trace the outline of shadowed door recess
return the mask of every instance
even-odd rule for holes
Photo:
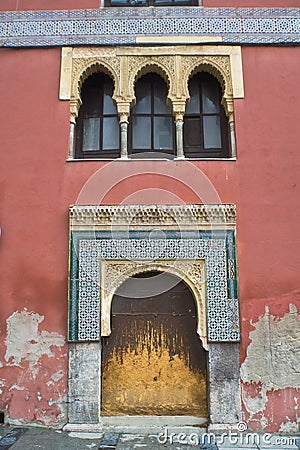
[[[206,374],[206,353],[196,332],[197,320],[195,301],[187,286],[176,277],[167,273],[149,272],[128,279],[117,291],[112,303],[112,334],[103,340],[102,377],[102,415],[193,415],[207,417]]]

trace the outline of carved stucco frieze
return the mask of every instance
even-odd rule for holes
[[[194,228],[196,230],[205,227],[214,228],[222,226],[222,228],[231,228],[235,227],[236,219],[236,206],[232,204],[225,205],[220,205],[115,205],[76,205],[70,206],[70,224],[72,228],[87,226],[102,226],[108,227],[112,230],[116,227],[140,226],[153,228],[154,226],[166,227],[172,226],[175,230],[175,227],[181,230]]]
[[[204,260],[178,260],[150,261],[136,261],[124,260],[120,261],[110,260],[105,260],[101,262],[101,336],[109,336],[111,333],[111,308],[113,297],[118,289],[128,278],[141,273],[152,271],[167,272],[176,276],[187,284],[193,293],[195,299],[198,319],[197,326],[197,332],[205,349],[207,350],[206,306],[205,293],[205,287]]]
[[[185,54],[181,47],[169,53],[166,48],[166,54],[158,54],[148,53],[149,49],[141,47],[136,54],[129,54],[125,47],[119,49],[107,47],[100,48],[83,47],[73,49],[72,58],[71,81],[71,122],[77,117],[81,101],[80,95],[82,86],[87,77],[97,71],[102,71],[108,74],[113,81],[114,85],[113,97],[117,105],[119,115],[129,115],[130,109],[135,103],[135,93],[134,89],[136,81],[143,75],[149,72],[155,72],[161,75],[168,85],[168,97],[176,120],[182,120],[185,110],[186,103],[189,98],[188,85],[189,78],[199,71],[207,71],[217,78],[221,85],[223,94],[222,102],[229,120],[233,120],[233,87],[230,59],[230,55],[202,55],[195,51],[196,54]]]

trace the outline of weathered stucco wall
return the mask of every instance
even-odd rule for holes
[[[263,429],[270,432],[275,428],[279,431],[290,433],[299,431],[300,416],[299,412],[300,370],[299,360],[300,350],[300,326],[299,303],[300,293],[299,292],[281,299],[282,303],[287,305],[288,300],[293,301],[289,306],[289,311],[283,314],[279,313],[272,304],[275,299],[269,299],[264,305],[265,310],[263,314],[250,320],[251,330],[249,334],[250,342],[246,349],[246,356],[241,366],[242,398],[245,409],[245,418],[251,429]],[[270,314],[270,309],[275,312]]]
[[[248,47],[243,49],[245,99],[235,101],[236,136],[238,161],[203,161],[194,163],[192,177],[189,163],[181,162],[145,161],[110,165],[104,183],[115,177],[118,181],[103,193],[103,185],[94,187],[85,202],[130,203],[198,202],[207,197],[207,192],[192,190],[194,181],[205,175],[216,190],[222,203],[237,203],[237,225],[242,332],[241,352],[244,413],[252,428],[263,428],[270,431],[295,429],[297,420],[296,385],[291,366],[289,376],[283,377],[287,362],[279,356],[279,341],[292,346],[293,329],[299,309],[299,278],[300,256],[298,235],[300,216],[299,206],[300,132],[298,117],[300,98],[298,94],[298,76],[300,69],[300,48]],[[67,162],[69,131],[69,104],[58,100],[60,61],[60,49],[0,49],[1,73],[0,85],[1,99],[0,120],[2,132],[1,190],[0,205],[2,234],[0,240],[1,288],[1,306],[0,325],[1,333],[0,364],[1,393],[0,408],[11,419],[57,425],[65,421],[67,368],[66,347],[67,321],[68,233],[68,206],[75,203],[81,190],[93,174],[107,164],[102,162]],[[268,323],[271,331],[270,347],[264,342],[266,362],[261,364],[262,350],[258,349]],[[175,178],[171,179],[165,174],[170,163],[174,169]],[[133,163],[141,175],[131,176],[129,170]],[[266,373],[271,356],[273,366],[270,375]],[[284,329],[289,331],[283,340],[281,333]],[[294,362],[297,354],[296,349],[291,358]],[[119,171],[126,177],[122,182]]]

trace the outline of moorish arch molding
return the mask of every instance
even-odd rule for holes
[[[165,80],[168,86],[168,100],[171,105],[176,124],[177,157],[184,157],[182,133],[183,127],[183,121],[186,105],[189,99],[188,82],[191,76],[200,71],[206,71],[213,75],[220,83],[223,95],[222,102],[230,125],[232,149],[232,156],[235,157],[234,108],[234,99],[244,97],[243,78],[241,48],[236,46],[185,45],[187,46],[131,47],[96,47],[62,48],[62,54],[60,88],[60,100],[70,100],[70,118],[71,126],[70,149],[70,158],[72,160],[74,128],[81,103],[80,92],[83,83],[88,76],[97,71],[103,71],[110,76],[114,84],[114,91],[113,98],[116,103],[120,120],[121,136],[121,157],[127,158],[127,128],[130,109],[135,103],[135,94],[134,89],[136,81],[143,75],[150,72],[156,72]]]
[[[72,74],[72,78],[71,103],[79,105],[77,110],[74,108],[71,112],[71,122],[73,118],[72,115],[75,115],[75,119],[77,118],[81,104],[81,93],[82,87],[87,78],[97,72],[102,72],[108,75],[112,79],[114,86],[114,92],[113,96],[114,100],[118,95],[119,89],[119,71],[116,71],[117,67],[112,64],[110,60],[104,59],[99,59],[90,58],[86,59],[76,59],[73,65]]]
[[[155,73],[161,76],[166,83],[168,88],[168,99],[170,102],[172,97],[172,93],[175,90],[174,85],[174,73],[167,65],[171,66],[172,60],[168,60],[164,57],[153,58],[145,57],[138,58],[129,58],[129,79],[128,83],[129,87],[129,95],[133,100],[133,105],[135,101],[135,85],[139,78],[149,73]]]
[[[184,79],[186,83],[186,88],[188,91],[188,82],[193,75],[200,72],[205,72],[209,73],[217,79],[221,86],[222,90],[222,104],[224,108],[229,121],[233,121],[233,94],[231,74],[230,65],[230,61],[228,56],[217,56],[208,58],[207,57],[199,58],[194,58],[194,60],[188,59],[185,66],[189,69],[185,73]]]
[[[149,271],[167,272],[177,277],[179,281],[185,282],[193,294],[197,312],[197,332],[204,348],[208,351],[207,337],[206,314],[205,283],[205,264],[204,260],[196,259],[153,261],[108,260],[101,261],[101,282],[101,310],[100,314],[101,320],[101,336],[109,336],[111,333],[111,309],[113,298],[116,292],[127,279],[141,273],[151,272]]]

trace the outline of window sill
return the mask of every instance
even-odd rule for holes
[[[237,157],[227,158],[179,158],[175,157],[165,158],[133,158],[127,157],[129,158],[116,158],[112,159],[104,158],[97,158],[67,159],[66,161],[67,163],[86,162],[110,162],[115,161],[122,162],[145,161],[177,161],[175,162],[182,161],[182,162],[189,161],[224,161],[233,162],[237,161]]]

